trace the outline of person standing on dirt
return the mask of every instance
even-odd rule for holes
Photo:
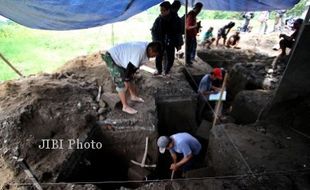
[[[116,90],[120,98],[122,105],[122,111],[131,114],[136,114],[138,111],[130,107],[127,102],[126,92],[129,91],[130,97],[131,100],[137,102],[144,102],[144,100],[137,95],[135,87],[132,81],[135,73],[138,68],[149,61],[149,58],[156,57],[161,51],[161,46],[160,42],[153,42],[149,43],[145,42],[130,42],[116,45],[110,49],[104,54],[102,54],[102,58],[105,62],[112,77],[112,79],[116,86]]]
[[[191,66],[193,64],[192,62],[195,58],[197,45],[197,41],[196,37],[201,27],[201,21],[197,22],[197,20],[196,18],[202,9],[203,5],[203,4],[199,2],[197,3],[196,3],[193,9],[187,14],[185,26],[186,26],[186,34],[187,32],[186,39],[186,64],[187,66]]]
[[[286,48],[292,48],[297,39],[300,28],[303,22],[303,19],[299,18],[294,23],[292,29],[295,30],[293,34],[290,36],[289,36],[285,34],[280,34],[279,37],[282,38],[279,43],[281,51],[281,56],[285,56],[286,54]]]
[[[276,13],[274,23],[274,27],[273,32],[280,31],[282,31],[282,29],[285,23],[284,19],[284,15],[286,12],[286,10],[279,10],[275,11]]]
[[[154,41],[158,41],[162,43],[163,47],[163,51],[157,56],[155,62],[157,71],[153,75],[162,75],[162,63],[164,58],[164,75],[168,75],[173,65],[175,57],[175,49],[180,50],[183,44],[181,19],[180,19],[175,11],[171,11],[171,5],[169,1],[165,1],[160,4],[160,10],[161,14],[157,17],[151,29],[152,39]],[[164,54],[165,54],[166,53],[167,61],[166,63]]]
[[[270,12],[268,11],[263,11],[260,15],[259,19],[260,25],[259,33],[262,34],[266,34],[268,27],[268,19],[269,21]]]
[[[254,13],[250,12],[247,12],[241,16],[244,18],[244,22],[242,27],[241,30],[243,32],[250,32],[249,27],[250,20],[254,17]]]
[[[229,22],[228,24],[218,30],[218,33],[216,43],[216,45],[217,47],[220,39],[223,38],[223,45],[227,44],[226,43],[227,36],[230,31],[235,25],[235,23],[233,22]]]
[[[182,133],[177,133],[170,136],[171,137],[165,136],[160,136],[157,141],[157,144],[159,148],[159,152],[163,154],[164,154],[166,149],[168,149],[171,155],[173,162],[170,167],[171,171],[176,171],[180,169],[181,168],[183,172],[190,170],[193,164],[201,150],[201,145],[197,139],[188,133],[184,132]],[[178,159],[178,157],[180,157],[183,159]]]

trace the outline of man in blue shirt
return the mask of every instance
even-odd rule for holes
[[[201,80],[199,84],[198,91],[198,92],[206,97],[208,97],[210,94],[215,93],[220,91],[220,87],[214,85],[213,83],[217,80],[223,81],[223,73],[222,69],[218,68],[214,68],[210,74],[206,74]]]
[[[189,167],[190,165],[190,161],[194,159],[193,158],[199,154],[201,149],[201,145],[198,140],[188,133],[184,132],[185,133],[177,133],[169,137],[165,136],[161,136],[157,141],[157,144],[159,148],[159,152],[163,154],[167,148],[170,152],[171,156],[173,160],[173,162],[170,167],[171,170],[176,171],[181,167],[184,172],[190,169]],[[183,158],[179,161],[177,159],[177,154],[182,154]]]

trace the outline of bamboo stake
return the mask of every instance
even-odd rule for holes
[[[20,77],[24,77],[25,76],[21,74],[8,60],[0,53],[0,57],[2,58],[4,62],[8,64],[10,68],[12,68]]]
[[[175,171],[173,170],[172,169],[171,178],[170,180],[172,181],[174,179],[174,175]]]
[[[218,114],[222,100],[223,93],[225,88],[228,75],[228,73],[226,73],[224,79],[222,87],[220,92],[220,96],[219,100],[216,105],[215,113],[214,114],[214,118],[212,126],[212,129],[215,125],[218,117]]]

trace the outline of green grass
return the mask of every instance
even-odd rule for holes
[[[114,44],[122,42],[140,40],[151,40],[150,31],[151,23],[145,24],[143,15],[139,15],[129,20],[119,23],[113,24],[114,34],[114,39],[112,42],[112,25],[107,25],[90,29],[66,31],[51,31],[30,29],[14,23],[4,24],[0,25],[0,53],[8,60],[25,76],[42,72],[52,73],[53,72],[68,61],[78,56],[85,55],[109,48]],[[0,81],[15,79],[19,77],[1,58],[0,61]]]
[[[159,7],[156,5],[148,10],[125,21],[113,24],[114,32],[114,37],[112,42],[112,25],[106,25],[99,27],[89,29],[68,31],[50,31],[30,29],[14,23],[10,22],[6,24],[0,23],[0,53],[4,56],[24,75],[28,75],[43,72],[51,73],[71,59],[73,59],[78,56],[85,55],[110,48],[114,44],[130,41],[147,41],[151,40],[150,29],[155,19],[159,13]],[[228,12],[204,11],[198,16],[198,20],[202,20],[203,31],[207,30],[210,26],[214,26],[214,35],[216,35],[217,30],[229,21],[231,17],[235,19],[239,13],[233,12]],[[15,79],[19,77],[13,70],[0,59],[0,81]],[[302,0],[294,9],[289,11],[295,14],[303,11],[306,0]],[[255,32],[260,28],[256,17],[251,22]],[[226,19],[221,19],[215,20],[215,13],[222,17],[224,15]],[[183,5],[178,15],[182,16],[185,13]],[[236,27],[242,25],[242,20],[236,20]],[[273,27],[273,18],[269,22],[269,27]]]

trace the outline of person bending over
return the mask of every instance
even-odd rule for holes
[[[216,43],[216,45],[217,47],[220,39],[223,38],[223,45],[227,44],[226,43],[227,36],[230,31],[235,25],[235,23],[233,22],[229,22],[228,24],[218,30],[218,33]]]
[[[235,34],[231,35],[228,40],[226,46],[226,47],[230,48],[231,47],[239,49],[238,45],[240,40],[240,34],[239,36],[240,32],[238,31],[236,31]]]
[[[141,102],[145,101],[137,95],[134,84],[132,82],[135,73],[138,68],[149,61],[149,58],[156,57],[161,51],[161,42],[153,42],[149,43],[145,42],[130,42],[128,43],[118,44],[110,49],[104,54],[101,55],[106,64],[111,75],[112,79],[116,86],[116,90],[120,98],[122,105],[122,111],[131,114],[137,113],[137,111],[129,106],[127,102],[126,92],[129,91],[130,97],[132,101]]]
[[[188,133],[184,132],[182,133],[177,133],[169,137],[167,136],[160,136],[157,141],[157,144],[159,148],[159,152],[163,154],[164,153],[166,149],[168,149],[171,155],[173,162],[170,167],[171,171],[176,171],[180,169],[184,172],[185,172],[191,169],[193,163],[200,152],[201,150],[201,145],[197,139]],[[178,155],[183,158],[179,160],[178,159]]]
[[[213,30],[213,27],[210,27],[207,32],[206,31],[203,37],[203,39],[201,43],[201,44],[204,48],[206,45],[206,48],[211,49],[210,47],[215,40],[214,36],[213,38],[213,32],[212,34]]]

